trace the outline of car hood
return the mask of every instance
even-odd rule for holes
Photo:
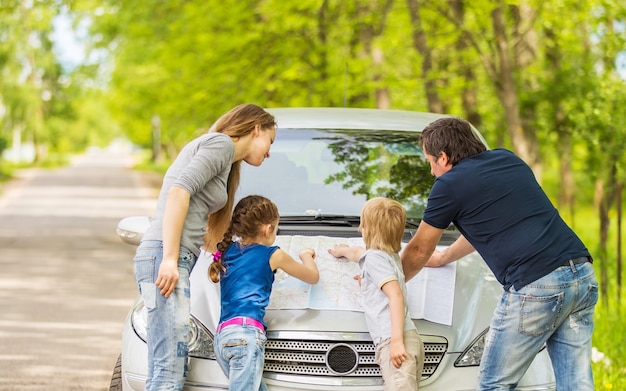
[[[493,311],[502,292],[500,285],[477,253],[473,253],[457,261],[450,281],[420,282],[426,304],[425,313],[413,317],[419,332],[424,335],[441,336],[448,339],[448,352],[462,351],[488,326]],[[286,275],[282,276],[277,273],[273,294],[264,319],[270,331],[302,331],[310,333],[368,333],[362,310],[347,309],[352,304],[337,305],[328,301],[326,305],[289,305],[291,301],[301,301],[301,294],[292,300],[287,296],[282,298],[283,302],[279,303],[280,309],[272,308],[275,293],[280,289],[279,285],[285,282]],[[208,268],[213,259],[210,255],[202,252],[191,274],[191,313],[213,334],[219,321],[220,311],[220,301],[219,284],[213,283],[208,277]],[[334,238],[322,238],[317,241],[318,266],[320,270],[320,284],[327,283],[333,290],[337,279],[341,277],[340,267],[325,272],[320,258],[333,243],[345,243],[350,239]],[[286,251],[294,255],[303,247],[291,248],[289,244],[298,245],[293,237],[279,237],[276,242]],[[453,284],[449,299],[441,294],[441,286],[449,283]],[[434,321],[427,319],[445,319],[451,310],[450,322]],[[428,272],[430,268],[425,268],[415,279],[423,273]],[[344,297],[349,293],[338,292]],[[436,312],[445,312],[443,317]],[[338,308],[330,308],[334,305]]]

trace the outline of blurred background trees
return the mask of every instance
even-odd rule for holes
[[[266,107],[293,106],[331,106],[370,107],[443,112],[467,118],[482,131],[492,147],[507,147],[517,152],[530,166],[572,226],[596,224],[599,238],[598,259],[607,259],[609,232],[624,178],[624,142],[626,131],[626,2],[615,0],[307,0],[208,0],[195,2],[184,0],[0,0],[0,149],[4,149],[4,159],[41,161],[56,154],[79,152],[91,145],[105,146],[115,137],[125,137],[140,147],[153,148],[154,134],[159,135],[155,154],[169,160],[201,128],[207,128],[222,113],[238,103],[253,102]],[[72,24],[85,52],[81,63],[68,65],[58,53],[67,35],[54,30],[59,18]],[[593,206],[597,219],[593,224],[578,212],[580,205]],[[601,262],[600,271],[604,291],[610,286],[610,273]],[[621,253],[610,257],[621,263]]]
[[[606,333],[599,346],[624,363],[624,333],[611,325],[620,321],[622,261],[621,246],[621,208],[626,138],[626,2],[620,0],[275,0],[0,0],[0,180],[5,164],[38,164],[95,146],[105,146],[117,138],[126,138],[166,162],[202,128],[207,129],[218,116],[238,103],[251,102],[266,107],[301,106],[372,107],[448,113],[466,118],[481,130],[491,147],[511,148],[528,163],[568,223],[583,237],[595,258],[605,310],[596,313],[598,331]],[[607,390],[623,379],[623,364],[599,375]],[[71,25],[73,33],[59,28],[61,22]],[[79,39],[80,46],[66,46],[71,39]],[[68,51],[80,59],[68,62]]]

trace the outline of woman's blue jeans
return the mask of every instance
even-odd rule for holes
[[[267,391],[267,387],[263,379],[264,356],[266,337],[265,333],[258,328],[253,326],[231,325],[219,331],[215,337],[214,344],[217,360],[224,373],[229,379],[229,391]]]
[[[178,263],[179,279],[174,291],[168,298],[164,297],[155,283],[163,256],[163,247],[161,241],[142,241],[137,249],[134,260],[134,271],[139,290],[147,310],[147,329],[148,371],[145,391],[182,391],[187,371],[188,347],[188,340],[190,332],[190,287],[189,276],[197,258],[190,250],[181,245]]]
[[[479,390],[513,390],[530,365],[535,356],[545,344],[555,373],[557,390],[593,391],[594,387],[591,366],[591,342],[594,325],[593,319],[595,306],[598,299],[598,287],[592,264],[586,262],[575,265],[561,266],[552,272],[517,291],[513,287],[503,294],[491,322],[480,367]]]

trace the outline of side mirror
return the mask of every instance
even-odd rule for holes
[[[121,240],[126,243],[137,246],[142,239],[143,235],[150,225],[150,218],[147,216],[130,216],[119,221],[116,231]]]

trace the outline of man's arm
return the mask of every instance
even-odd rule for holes
[[[463,235],[460,235],[458,239],[453,243],[445,250],[441,252],[437,251],[434,252],[428,261],[425,266],[430,267],[439,267],[455,261],[475,251],[474,247],[471,245]]]
[[[419,272],[425,265],[433,253],[443,233],[443,229],[436,228],[422,221],[421,221],[415,235],[404,248],[401,254],[401,258],[403,270],[407,282]]]

